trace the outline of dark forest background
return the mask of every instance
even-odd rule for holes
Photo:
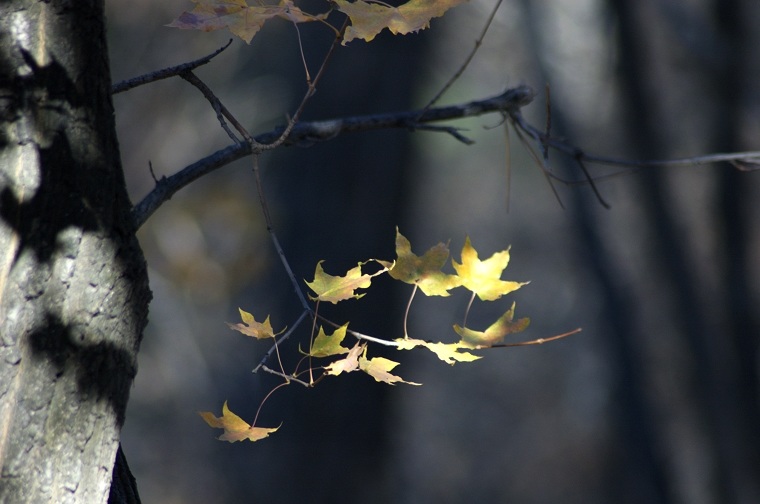
[[[523,338],[546,337],[581,326],[583,333],[543,346],[489,351],[481,361],[449,367],[423,352],[400,355],[399,375],[424,387],[389,387],[354,374],[325,382],[312,391],[290,386],[273,397],[263,409],[261,425],[284,425],[272,438],[256,443],[221,443],[195,412],[220,409],[224,401],[249,420],[274,381],[250,372],[267,348],[227,329],[224,323],[237,321],[237,306],[260,316],[270,313],[275,327],[292,324],[300,308],[266,234],[248,161],[237,162],[182,191],[153,216],[138,235],[147,255],[154,298],[122,441],[145,502],[359,502],[681,503],[751,503],[760,501],[759,283],[760,279],[759,173],[739,171],[729,164],[645,169],[601,181],[598,187],[611,208],[605,210],[587,185],[557,186],[560,202],[513,135],[508,184],[504,129],[497,115],[457,122],[477,144],[467,147],[445,134],[399,131],[348,135],[310,148],[288,148],[262,157],[263,176],[276,228],[297,278],[310,278],[319,259],[334,273],[368,257],[392,258],[396,224],[419,251],[448,239],[457,255],[467,234],[484,257],[511,244],[513,257],[505,278],[532,282],[509,297],[533,323]],[[524,112],[538,126],[545,121],[544,85],[551,84],[552,131],[589,152],[628,159],[670,158],[760,148],[760,4],[749,0],[505,0],[471,67],[442,100],[452,104],[497,94],[507,87],[528,83],[541,93]],[[354,42],[337,52],[304,118],[312,119],[420,108],[433,96],[469,53],[494,3],[477,0],[457,8],[419,35]],[[188,84],[176,78],[115,96],[122,155],[134,202],[152,187],[148,161],[160,178],[229,143],[207,102]],[[239,41],[198,73],[254,134],[283,123],[306,89],[294,27],[273,21],[247,46]],[[182,0],[109,2],[110,45],[114,81],[200,57],[225,44],[230,34],[185,32],[162,27],[191,4]],[[388,285],[345,309],[355,329],[380,336],[398,337],[409,290]],[[415,300],[410,333],[425,339],[442,339],[461,318],[466,299],[453,295],[451,300]],[[306,56],[313,72],[330,42],[330,33],[315,25],[300,28]],[[484,328],[505,306],[476,305],[468,323]],[[583,178],[572,163],[552,153],[551,169],[570,180]],[[592,167],[597,177],[621,170],[609,167]]]

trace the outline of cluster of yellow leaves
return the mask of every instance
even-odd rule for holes
[[[396,8],[383,2],[358,0],[351,2],[344,0],[332,0],[330,9],[325,12],[317,14],[310,14],[303,11],[290,0],[281,0],[276,4],[260,4],[251,6],[244,0],[191,0],[197,5],[190,11],[184,12],[167,26],[183,29],[194,29],[208,32],[219,29],[228,28],[230,32],[249,43],[266,22],[273,18],[282,18],[295,24],[316,21],[325,21],[333,7],[348,16],[351,22],[344,35],[343,44],[358,38],[369,42],[382,30],[387,29],[394,34],[407,34],[427,28],[432,18],[441,16],[449,9],[468,0],[410,0]]]
[[[392,278],[413,285],[428,296],[449,296],[452,290],[463,286],[484,301],[493,301],[522,287],[525,283],[500,279],[509,262],[509,248],[495,253],[487,259],[481,261],[468,236],[462,249],[460,262],[450,260],[456,274],[446,273],[442,270],[449,260],[449,247],[442,242],[432,247],[421,256],[413,254],[410,241],[396,229],[396,258],[393,262],[374,259],[359,263],[343,275],[331,275],[325,272],[321,261],[317,263],[313,280],[305,283],[315,294],[309,297],[314,301],[335,303],[363,297],[366,293],[358,291],[369,288],[374,277],[387,272]],[[378,381],[390,384],[403,383],[413,385],[420,384],[406,381],[391,372],[399,363],[383,357],[368,357],[368,343],[360,339],[351,347],[343,345],[348,329],[348,323],[338,327],[330,334],[320,327],[306,355],[311,358],[338,358],[321,367],[326,375],[333,376],[360,370]],[[460,339],[455,343],[432,342],[405,336],[391,342],[399,350],[410,350],[417,347],[427,348],[445,363],[470,362],[481,358],[469,351],[487,348],[502,343],[506,336],[524,330],[529,324],[528,318],[514,319],[515,303],[483,332],[454,324],[453,329]],[[211,427],[225,429],[220,439],[232,442],[247,439],[253,441],[265,438],[278,428],[263,428],[250,425],[229,410],[225,401],[221,418],[209,412],[199,413]],[[285,330],[275,333],[268,316],[260,323],[252,314],[240,309],[241,323],[227,325],[232,329],[257,339],[273,339]],[[381,266],[373,274],[362,271],[371,263]]]
[[[449,258],[449,249],[446,244],[440,243],[432,247],[419,257],[412,252],[410,241],[397,230],[396,237],[396,261],[373,260],[384,268],[373,274],[361,274],[361,267],[365,262],[352,269],[344,276],[333,276],[324,272],[320,261],[315,272],[315,280],[306,284],[317,294],[311,299],[336,303],[343,300],[360,297],[364,294],[356,294],[356,289],[370,287],[371,278],[387,271],[392,278],[414,285],[428,296],[449,296],[449,291],[461,286],[466,288],[485,301],[493,301],[520,288],[528,282],[504,281],[500,277],[510,261],[509,249],[497,252],[487,259],[481,261],[468,236],[461,252],[461,262],[451,261],[456,274],[448,274],[442,270]],[[529,319],[523,318],[514,321],[514,304],[501,317],[484,331],[478,331],[456,325],[453,330],[461,337],[460,341],[453,343],[432,342],[406,337],[394,340],[398,349],[403,350],[424,347],[436,354],[440,359],[449,364],[474,361],[481,358],[465,350],[488,348],[502,342],[507,335],[522,331],[529,325]]]
[[[341,345],[346,335],[348,323],[338,328],[330,335],[325,333],[323,327],[319,328],[319,333],[312,343],[312,347],[307,355],[319,358],[348,354],[343,358],[332,362],[324,368],[326,374],[335,376],[359,370],[364,372],[373,377],[376,381],[390,384],[401,383],[416,385],[421,384],[405,381],[397,376],[390,373],[399,363],[382,357],[367,358],[367,344],[358,342],[350,349]]]

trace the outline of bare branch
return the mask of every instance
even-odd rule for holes
[[[527,86],[522,86],[505,91],[500,95],[463,104],[433,108],[423,112],[413,111],[350,117],[323,121],[293,123],[288,135],[283,137],[286,127],[281,127],[266,133],[256,136],[254,140],[256,145],[272,144],[282,138],[281,143],[287,146],[308,146],[318,142],[330,140],[344,133],[396,128],[415,129],[426,123],[437,122],[481,115],[493,112],[510,113],[531,102],[534,95],[533,90]],[[133,208],[132,214],[135,224],[138,228],[153,214],[158,207],[173,196],[179,190],[201,177],[215,170],[252,154],[254,149],[250,143],[236,143],[218,151],[184,168],[173,175],[159,179],[153,190]]]
[[[112,86],[112,94],[120,93],[142,85],[148,84],[159,80],[179,75],[184,72],[190,71],[209,62],[216,56],[222,52],[231,45],[233,39],[230,39],[227,44],[208,55],[199,59],[172,67],[152,72],[120,82]]]
[[[246,136],[247,132],[243,126],[239,123],[208,86],[191,71],[187,70],[179,73],[180,77],[199,89],[204,96],[209,101],[216,113],[219,121],[222,128],[234,142],[239,143],[241,142],[230,129],[226,123],[225,116],[242,135]]]

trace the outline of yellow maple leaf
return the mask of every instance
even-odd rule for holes
[[[495,253],[488,259],[481,261],[478,257],[478,252],[472,247],[469,236],[467,237],[461,253],[462,264],[452,260],[453,266],[461,280],[463,286],[477,294],[482,301],[493,301],[504,295],[516,290],[530,282],[505,281],[500,279],[503,270],[507,267],[509,260],[509,249]]]
[[[262,4],[250,7],[245,0],[192,0],[196,5],[193,10],[184,12],[167,26],[183,29],[196,29],[206,32],[226,28],[232,33],[249,43],[266,21],[275,17],[283,18],[295,23],[313,21],[326,18],[326,14],[312,15],[304,12],[293,4],[291,0],[283,0],[275,5]]]
[[[471,362],[480,359],[481,357],[462,350],[464,348],[471,348],[462,346],[461,342],[457,343],[430,342],[422,340],[409,338],[401,338],[394,340],[398,344],[397,348],[400,350],[409,350],[419,346],[422,346],[435,353],[438,358],[451,365],[457,362]]]
[[[344,0],[333,0],[339,10],[349,16],[352,24],[346,30],[343,41],[344,45],[352,40],[359,38],[369,42],[384,29],[388,29],[394,34],[407,34],[427,28],[432,18],[443,16],[446,11],[469,0],[410,0],[396,8],[383,3],[368,2],[363,0],[358,0],[351,2]]]
[[[277,333],[275,333],[270,322],[270,318],[269,316],[262,322],[257,322],[251,313],[249,313],[239,308],[240,315],[243,323],[234,324],[226,323],[230,328],[246,335],[261,339],[273,338],[278,334],[282,333],[285,329]]]
[[[361,345],[357,342],[353,348],[349,350],[348,355],[343,359],[338,360],[331,363],[325,367],[325,374],[336,376],[344,372],[351,372],[359,369],[359,357],[366,345]]]
[[[224,429],[224,434],[218,438],[223,441],[234,442],[245,440],[255,441],[266,438],[270,434],[278,430],[280,428],[271,428],[253,427],[237,415],[230,411],[225,400],[221,417],[216,417],[212,412],[199,412],[199,414],[210,427]]]
[[[350,349],[340,345],[345,337],[348,324],[347,323],[338,328],[330,335],[326,334],[322,326],[320,326],[318,335],[314,340],[308,355],[312,357],[326,357],[341,354],[348,353]]]
[[[513,321],[514,315],[515,303],[513,303],[510,309],[506,312],[495,322],[484,331],[477,331],[464,327],[464,328],[454,324],[454,330],[459,334],[462,339],[459,344],[461,347],[477,349],[478,348],[487,348],[502,342],[506,335],[520,332],[527,328],[530,322],[529,318],[523,318]]]
[[[353,298],[358,299],[364,296],[364,293],[357,294],[355,290],[368,288],[371,283],[371,278],[385,272],[386,268],[372,274],[362,274],[362,266],[367,262],[361,262],[355,267],[350,270],[343,276],[333,276],[325,273],[321,265],[323,261],[319,261],[316,267],[314,280],[311,282],[305,281],[309,288],[317,294],[317,297],[308,296],[313,300],[329,302],[336,304],[341,301]]]
[[[365,346],[363,353],[359,358],[359,369],[370,375],[378,382],[384,382],[393,385],[397,383],[404,383],[412,385],[421,385],[420,383],[408,382],[396,375],[390,373],[399,363],[383,357],[375,357],[371,359],[366,358],[367,350]]]
[[[446,274],[441,271],[449,256],[449,249],[445,244],[440,243],[431,248],[420,257],[412,253],[410,241],[401,234],[397,227],[396,244],[396,250],[397,258],[395,262],[378,261],[387,268],[391,277],[409,284],[416,284],[427,296],[449,296],[448,291],[461,285],[461,281],[457,276]]]

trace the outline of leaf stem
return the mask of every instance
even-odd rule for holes
[[[416,293],[418,289],[418,284],[414,283],[414,287],[408,302],[407,303],[405,311],[403,323],[404,335],[405,339],[409,337],[407,327],[408,317],[410,310],[411,305]]]

